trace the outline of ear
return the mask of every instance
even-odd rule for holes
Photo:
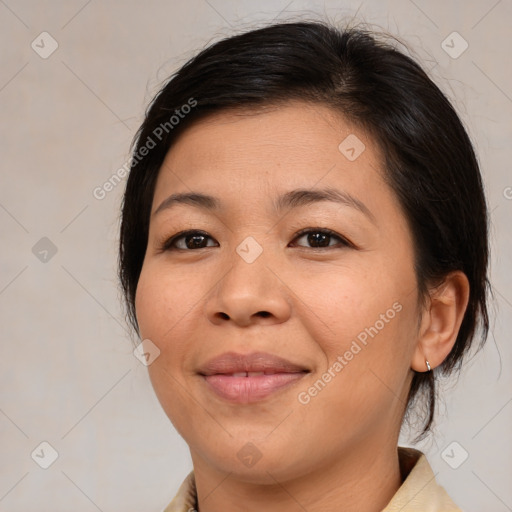
[[[460,271],[456,271],[447,275],[442,283],[429,291],[429,298],[422,314],[417,345],[411,363],[411,368],[419,373],[428,371],[426,360],[428,360],[432,369],[440,365],[445,359],[453,348],[468,304],[470,287],[466,275]]]

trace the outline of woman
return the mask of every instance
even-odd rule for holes
[[[446,511],[459,510],[436,480],[423,453],[396,445],[406,412],[420,401],[428,406],[421,435],[426,435],[433,420],[436,375],[458,369],[480,326],[483,343],[487,330],[487,212],[479,168],[469,139],[451,104],[414,61],[364,30],[340,30],[317,22],[278,24],[225,39],[200,52],[174,75],[155,98],[138,133],[123,205],[120,247],[120,275],[131,321],[144,343],[152,384],[165,412],[189,446],[194,467],[166,511],[399,511]]]

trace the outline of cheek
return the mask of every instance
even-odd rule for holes
[[[414,294],[409,293],[414,286],[414,275],[407,276],[403,272],[401,277],[391,275],[389,271],[379,271],[377,265],[373,269],[355,266],[351,268],[326,268],[315,271],[314,278],[294,277],[293,287],[302,302],[304,309],[317,329],[314,337],[327,354],[343,353],[350,345],[353,340],[358,340],[364,345],[365,341],[379,338],[396,337],[395,327],[404,321],[409,324],[413,309]]]
[[[137,288],[135,301],[136,313],[141,335],[141,337],[150,339],[158,345],[163,345],[159,348],[163,350],[170,340],[180,340],[173,334],[186,326],[186,317],[197,302],[201,292],[193,276],[167,270],[164,267],[145,263],[140,276]]]
[[[315,314],[307,313],[312,320],[311,333],[324,354],[325,366],[318,369],[329,383],[323,388],[320,382],[318,387],[328,402],[340,404],[360,404],[364,403],[387,404],[397,395],[402,395],[406,387],[404,383],[410,372],[409,368],[416,341],[418,319],[415,275],[412,269],[404,269],[400,272],[381,271],[376,267],[355,271],[326,272],[317,274],[314,279],[295,282],[303,291],[304,301]]]
[[[141,338],[151,338],[151,330],[154,329],[155,315],[157,308],[152,308],[151,304],[158,304],[161,300],[161,290],[154,286],[154,279],[152,279],[152,274],[145,261],[137,284],[135,299],[135,310]]]
[[[160,354],[147,368],[154,391],[164,410],[175,427],[182,436],[186,437],[186,429],[193,411],[189,407],[190,398],[187,394],[182,372],[184,359],[186,359],[189,346],[190,334],[186,330],[191,328],[187,322],[188,316],[197,300],[190,292],[194,287],[185,285],[184,279],[175,274],[145,263],[138,282],[135,304],[141,339],[149,339],[159,348]]]
[[[181,371],[183,364],[183,360],[187,355],[187,350],[190,334],[186,332],[187,324],[187,312],[190,312],[190,300],[186,297],[186,293],[178,291],[182,285],[174,276],[150,265],[145,265],[142,270],[137,287],[135,304],[141,339],[148,339],[157,346],[160,352],[158,356],[148,368],[149,376],[157,396],[167,413],[172,407],[168,406],[176,401],[182,380]]]
[[[338,315],[345,320],[339,323],[335,335],[323,340],[323,347],[326,357],[326,365],[318,370],[316,380],[300,390],[303,394],[297,397],[300,404],[304,404],[304,422],[311,422],[313,418],[316,425],[334,425],[327,430],[364,436],[379,425],[394,425],[399,418],[406,401],[410,374],[410,362],[414,345],[415,326],[417,321],[416,304],[407,297],[393,294],[384,302],[380,296],[359,304],[360,309],[349,301],[337,303],[344,310]]]

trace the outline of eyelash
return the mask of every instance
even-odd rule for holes
[[[355,248],[355,246],[348,240],[332,230],[325,228],[305,228],[296,233],[293,240],[301,238],[305,235],[312,233],[325,235],[339,240],[339,243],[334,245],[329,245],[325,247],[316,247],[298,246],[315,250],[321,250],[348,247]],[[209,247],[200,247],[196,249],[187,249],[172,247],[178,240],[191,235],[198,235],[212,239],[207,232],[200,230],[186,230],[176,234],[169,238],[164,240],[160,245],[160,249],[162,252],[169,251],[191,251],[208,248]]]

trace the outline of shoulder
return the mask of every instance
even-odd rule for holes
[[[403,482],[400,488],[386,507],[382,512],[462,512],[451,499],[443,487],[438,484],[431,467],[425,455],[421,452],[412,448],[398,447],[398,451]]]
[[[197,498],[194,473],[192,470],[185,479],[178,490],[177,494],[171,502],[162,512],[196,512],[197,508]]]

